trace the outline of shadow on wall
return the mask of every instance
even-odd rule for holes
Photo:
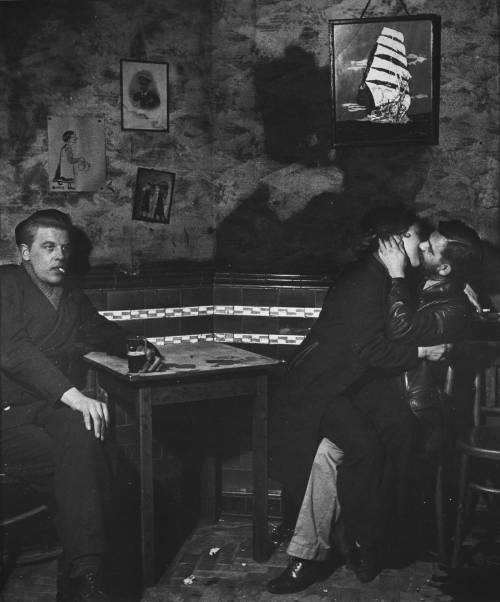
[[[330,148],[330,81],[328,68],[317,68],[315,56],[296,46],[288,46],[283,58],[259,63],[255,68],[256,111],[260,113],[265,131],[265,150],[268,157],[279,162],[298,162],[308,165],[329,164],[328,155]]]
[[[30,2],[28,11],[25,2],[2,2],[0,6],[0,49],[5,61],[6,80],[10,83],[6,86],[4,99],[7,118],[8,141],[13,150],[9,152],[10,163],[21,171],[19,167],[36,138],[36,127],[44,128],[48,109],[39,98],[39,92],[32,84],[36,79],[26,66],[33,61],[24,61],[25,55],[45,34],[48,21],[55,30],[59,24],[78,34],[89,29],[94,23],[95,13],[91,3],[84,0],[73,0],[70,4],[65,0],[54,0],[49,3],[45,2]],[[44,84],[58,94],[70,98],[75,89],[85,85],[86,66],[79,65],[76,54],[72,51],[73,37],[68,35],[64,42],[59,42],[58,65],[53,64],[48,73],[58,73],[55,77],[46,76]]]
[[[89,271],[90,267],[90,254],[92,250],[92,244],[86,233],[81,229],[79,227],[73,226],[70,233],[71,245],[71,256],[69,261],[68,270],[72,276],[81,283]]]
[[[318,68],[315,55],[295,46],[289,46],[281,58],[263,61],[255,66],[256,107],[262,118],[265,138],[264,148],[266,157],[283,165],[296,164],[299,170],[303,167],[303,178],[315,178],[315,168],[342,170],[344,184],[343,191],[318,193],[316,187],[305,207],[286,219],[279,219],[272,206],[271,192],[266,184],[259,184],[253,193],[243,200],[217,228],[216,269],[234,271],[275,272],[334,275],[352,256],[350,249],[355,241],[358,221],[367,209],[380,204],[404,204],[415,208],[415,199],[426,179],[434,155],[428,147],[393,146],[341,148],[332,153],[331,142],[331,117],[329,68]]]
[[[269,188],[262,184],[253,194],[246,199],[220,224],[217,233],[216,270],[231,271],[300,274],[325,274],[334,277],[345,262],[353,257],[351,249],[357,239],[357,220],[353,218],[353,212],[349,204],[329,193],[321,194],[311,198],[306,208],[288,219],[280,221],[269,205]]]

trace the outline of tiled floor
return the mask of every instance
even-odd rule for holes
[[[476,558],[476,567],[463,569],[451,578],[431,562],[419,562],[401,570],[384,570],[371,584],[361,585],[350,571],[344,567],[339,568],[325,581],[313,585],[304,592],[292,595],[278,596],[267,593],[265,586],[268,580],[281,572],[286,563],[286,555],[283,548],[278,549],[267,563],[259,564],[251,560],[250,522],[224,520],[213,526],[202,526],[195,529],[157,584],[143,593],[141,602],[191,602],[198,600],[209,602],[263,601],[354,602],[500,602],[500,559],[496,548],[488,557]],[[0,598],[2,602],[54,602],[55,595],[56,561],[15,569]],[[114,602],[137,602],[140,597],[121,594]],[[209,554],[214,547],[215,554]]]

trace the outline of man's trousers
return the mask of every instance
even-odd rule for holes
[[[323,438],[316,453],[310,475],[305,495],[297,519],[293,535],[287,550],[287,555],[309,560],[325,560],[330,550],[330,539],[332,529],[340,515],[340,506],[337,493],[337,472],[343,458],[343,452],[328,439]]]
[[[83,556],[104,554],[106,550],[105,513],[110,503],[110,466],[104,443],[94,437],[94,433],[85,429],[83,415],[61,403],[51,406],[45,405],[34,407],[24,423],[9,427],[6,419],[1,434],[1,451],[2,471],[8,475],[31,485],[38,494],[52,496],[55,502],[55,523],[64,553],[64,566]]]

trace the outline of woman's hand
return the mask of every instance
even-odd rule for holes
[[[378,255],[381,261],[386,268],[391,278],[404,278],[405,274],[405,270],[408,259],[404,248],[404,244],[401,237],[392,235],[387,239],[379,239],[379,244]]]

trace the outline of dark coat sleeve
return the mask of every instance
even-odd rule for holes
[[[402,343],[427,346],[451,342],[463,337],[468,322],[469,314],[462,298],[455,295],[444,299],[440,302],[425,306],[418,310],[414,302],[406,280],[402,278],[392,279],[391,287],[388,298],[388,313],[386,327],[388,339]]]
[[[354,290],[348,291],[345,298],[349,305],[344,307],[344,315],[347,316],[352,348],[362,362],[371,367],[390,370],[395,369],[409,369],[418,364],[418,351],[417,346],[393,341],[388,338],[385,331],[385,317],[384,312],[386,304],[387,284],[386,278],[376,273],[369,272],[356,282]]]
[[[0,353],[0,368],[11,378],[31,390],[39,393],[40,397],[50,402],[55,402],[59,400],[65,391],[73,387],[72,383],[58,368],[33,342],[24,328],[22,311],[23,303],[23,295],[22,288],[16,275],[11,271],[3,271],[0,277],[0,332],[1,336]]]

